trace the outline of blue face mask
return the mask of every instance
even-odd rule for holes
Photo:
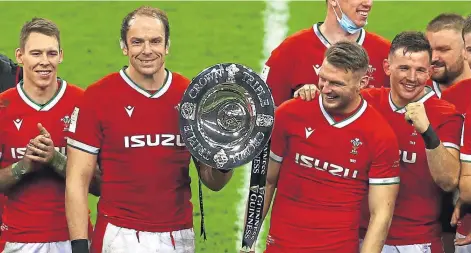
[[[343,30],[351,34],[357,33],[359,31],[364,27],[359,27],[346,15],[343,12],[340,8],[340,5],[337,0],[337,3],[341,12],[342,16],[342,18],[340,19],[336,12],[334,7],[332,7],[336,16],[338,22]],[[365,26],[367,23],[366,21]]]

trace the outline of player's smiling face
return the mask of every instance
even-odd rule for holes
[[[57,68],[63,57],[62,50],[60,50],[58,40],[53,36],[48,36],[40,33],[32,32],[27,39],[24,48],[16,50],[16,58],[19,63],[23,65],[24,73],[24,79],[34,85],[44,88],[56,82],[57,76]]]
[[[129,57],[130,65],[138,72],[143,75],[152,75],[158,72],[164,66],[165,56],[168,52],[168,46],[165,41],[165,29],[163,23],[158,19],[154,17],[140,16],[138,15],[130,21],[130,27],[127,34],[127,47],[123,48],[123,53]]]
[[[319,87],[321,94],[324,108],[332,113],[347,113],[355,109],[356,104],[351,103],[359,96],[360,84],[360,78],[366,85],[368,77],[361,78],[356,74],[350,71],[346,71],[345,69],[335,67],[326,60],[325,59],[319,73]]]
[[[432,60],[432,79],[440,83],[448,83],[452,81],[463,72],[464,52],[464,45],[461,33],[452,29],[445,29],[437,32],[427,32],[426,35],[431,45],[433,51]]]
[[[464,35],[464,37],[465,49],[467,61],[470,67],[471,67],[471,32]]]
[[[362,27],[366,25],[366,23],[369,13],[371,10],[373,2],[373,0],[337,0],[340,7],[341,11],[351,19],[357,26]],[[339,14],[340,16],[340,12],[338,12]],[[335,9],[338,10],[338,8]]]
[[[403,106],[410,102],[415,101],[424,95],[424,88],[430,76],[430,56],[427,51],[415,52],[404,52],[404,48],[399,48],[385,61],[384,65],[385,71],[390,77],[390,81],[392,92],[393,101],[399,106]]]

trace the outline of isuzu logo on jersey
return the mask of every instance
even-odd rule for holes
[[[325,171],[335,176],[346,178],[356,178],[358,174],[357,170],[351,170],[335,164],[324,161],[319,160],[319,159],[296,153],[295,159],[295,163],[308,168],[315,168],[322,171]]]
[[[417,153],[410,152],[406,151],[399,150],[399,153],[401,161],[405,163],[409,163],[412,164],[416,162],[417,154]]]
[[[13,159],[22,159],[24,156],[26,152],[27,147],[23,147],[19,148],[11,148],[11,155]],[[55,150],[65,155],[66,155],[66,147],[55,147]]]
[[[154,134],[150,135],[144,135],[124,136],[124,146],[127,148],[152,147],[157,146],[178,146],[182,147],[186,145],[184,143],[181,139],[181,135],[165,134]]]

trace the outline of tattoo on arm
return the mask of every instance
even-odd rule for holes
[[[20,162],[14,163],[11,167],[11,169],[13,177],[17,180],[21,180],[24,175],[27,174],[28,170],[25,166],[23,162],[23,160],[18,161]]]

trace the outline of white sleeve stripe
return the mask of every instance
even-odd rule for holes
[[[460,146],[456,144],[448,142],[443,142],[443,145],[448,148],[453,148],[459,150],[460,150]]]
[[[461,153],[460,156],[460,160],[463,161],[467,162],[471,162],[471,155]]]
[[[98,153],[100,149],[86,144],[70,138],[67,138],[67,144],[74,147],[78,148],[93,154],[98,154]]]
[[[396,184],[400,183],[400,177],[393,177],[389,178],[369,178],[369,184],[381,185],[384,184]]]
[[[270,158],[277,162],[281,163],[283,161],[283,157],[277,155],[271,151],[270,152]]]
[[[465,126],[464,128],[464,123],[463,123],[461,132],[460,145],[461,147],[464,146],[464,132]]]

